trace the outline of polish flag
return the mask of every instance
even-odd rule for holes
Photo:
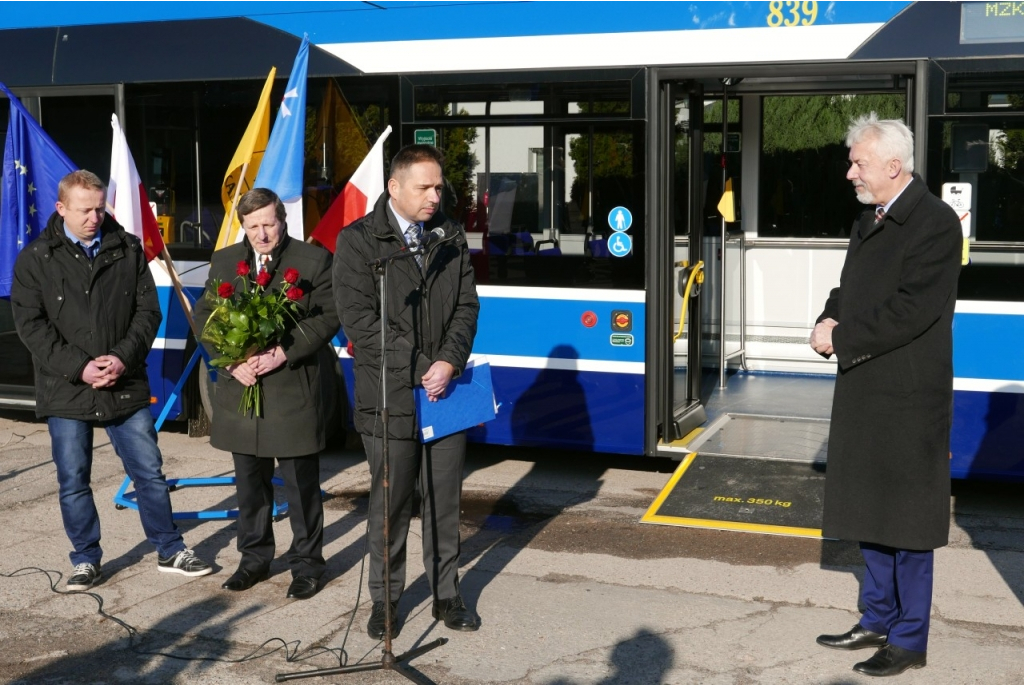
[[[115,113],[112,117],[113,138],[111,157],[111,166],[107,197],[107,211],[126,231],[136,236],[142,241],[147,261],[151,260],[164,251],[164,245],[157,219],[142,183],[122,129]]]
[[[337,237],[343,228],[371,212],[377,200],[384,191],[384,169],[383,146],[392,129],[389,125],[381,135],[353,174],[341,193],[333,202],[313,231],[310,235],[327,248],[331,253],[335,252]]]

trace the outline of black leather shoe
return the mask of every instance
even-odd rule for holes
[[[372,603],[371,615],[367,625],[367,632],[370,637],[377,640],[383,639],[386,621],[385,602],[381,601],[376,601]],[[391,605],[391,637],[395,638],[399,635],[401,628],[397,618],[397,602],[392,602]]]
[[[849,631],[840,635],[820,635],[816,640],[818,644],[829,648],[847,650],[856,650],[866,648],[877,648],[883,646],[886,642],[886,635],[877,633],[867,630],[858,624]]]
[[[313,597],[318,591],[318,579],[313,577],[299,575],[294,577],[287,591],[287,598],[294,599],[307,599]]]
[[[244,568],[239,568],[222,584],[222,588],[233,591],[241,591],[248,590],[256,584],[267,579],[269,573],[252,571]]]
[[[869,659],[854,665],[853,670],[866,675],[883,677],[897,675],[911,668],[923,668],[926,664],[926,652],[913,651],[890,644],[885,644]]]
[[[432,615],[435,620],[442,621],[447,628],[459,631],[476,631],[479,627],[479,616],[465,605],[460,595],[457,595],[453,598],[433,601]]]

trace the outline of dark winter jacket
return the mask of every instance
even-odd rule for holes
[[[479,303],[466,238],[462,227],[437,212],[424,226],[424,234],[441,226],[446,237],[429,246],[421,268],[413,257],[393,261],[387,269],[387,350],[388,370],[386,386],[389,417],[389,437],[408,440],[417,438],[413,388],[421,384],[421,378],[435,361],[444,360],[454,367],[456,377],[464,370],[476,334]],[[333,267],[335,299],[345,333],[353,343],[355,362],[355,428],[363,435],[383,435],[377,412],[382,405],[379,391],[381,346],[379,278],[366,263],[407,247],[384,192],[376,203],[373,212],[341,231],[338,238]]]
[[[819,321],[829,317],[839,322],[831,334],[838,367],[830,432],[824,506],[823,534],[827,537],[876,543],[900,549],[928,550],[947,545],[950,510],[949,443],[953,397],[952,326],[962,247],[961,227],[956,213],[932,194],[917,176],[891,206],[880,226],[874,226],[874,209],[865,212],[854,226],[839,287],[832,291]]]
[[[294,268],[300,273],[300,280],[295,284],[305,295],[299,300],[302,312],[296,324],[286,319],[284,333],[275,344],[281,344],[288,362],[272,372],[260,377],[263,396],[262,416],[244,415],[238,412],[244,386],[223,369],[219,370],[212,400],[213,408],[211,443],[217,449],[262,457],[294,457],[316,454],[325,447],[327,421],[341,421],[341,416],[326,417],[321,387],[322,373],[327,373],[325,365],[339,363],[330,342],[340,329],[331,292],[331,255],[327,250],[286,237],[274,251],[267,270],[272,276],[271,289],[281,286],[285,269]],[[236,270],[238,261],[246,261],[255,275],[254,253],[247,239],[243,242],[214,252],[206,285],[207,292],[215,288],[214,281],[240,285]],[[213,310],[205,294],[195,306],[196,326],[201,330]],[[215,349],[206,348],[215,359],[218,355]]]
[[[107,216],[100,228],[101,246],[92,263],[65,235],[61,216],[54,212],[42,234],[23,249],[16,260],[11,297],[12,308],[18,335],[32,354],[35,368],[36,414],[40,417],[53,416],[70,419],[104,421],[128,415],[150,405],[150,393],[145,362],[162,319],[157,293],[140,241]],[[81,380],[82,371],[91,360],[109,353],[119,358],[127,369],[110,388],[95,389]]]

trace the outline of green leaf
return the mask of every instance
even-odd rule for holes
[[[250,336],[249,330],[235,328],[226,334],[225,339],[229,344],[239,347],[244,347]]]

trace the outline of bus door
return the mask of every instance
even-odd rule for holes
[[[918,169],[922,171],[926,143],[924,65],[911,63],[845,63],[802,65],[748,65],[733,69],[652,68],[648,74],[648,176],[649,238],[657,248],[648,251],[647,294],[649,307],[647,373],[649,382],[647,448],[649,454],[684,454],[700,443],[682,440],[707,420],[738,413],[828,420],[835,363],[814,353],[806,343],[829,290],[837,285],[852,223],[862,208],[845,179],[848,153],[844,141],[849,120],[871,111],[910,122],[918,139]]]
[[[651,129],[652,150],[649,156],[652,166],[650,190],[656,220],[653,227],[659,249],[652,250],[648,267],[650,313],[653,326],[649,341],[652,389],[657,395],[649,434],[657,449],[668,449],[706,421],[704,406],[708,382],[713,382],[721,365],[714,340],[719,323],[722,272],[718,265],[721,244],[714,229],[717,199],[709,205],[706,198],[718,183],[710,180],[720,175],[719,155],[708,155],[709,134],[708,119],[721,118],[722,99],[707,99],[705,84],[699,81],[672,81],[658,82],[652,89],[658,102],[652,103],[655,114]]]

